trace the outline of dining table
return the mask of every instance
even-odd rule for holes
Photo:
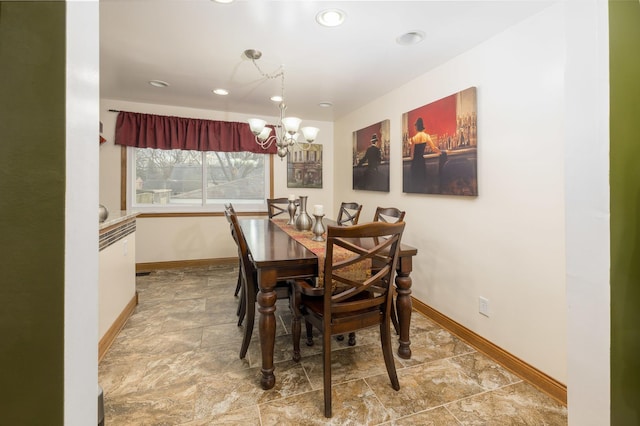
[[[309,231],[303,232],[286,232],[286,220],[279,220],[264,218],[247,218],[239,220],[256,271],[259,290],[257,298],[259,317],[259,332],[262,360],[260,384],[266,390],[273,388],[275,384],[274,366],[273,359],[274,355],[276,320],[275,314],[277,297],[275,287],[278,281],[301,278],[317,278],[321,267],[317,241],[312,241],[313,233]],[[412,259],[417,253],[417,248],[401,243],[396,273],[395,284],[397,294],[396,299],[396,308],[399,326],[399,342],[398,355],[404,359],[409,359],[411,355],[409,331],[412,307],[411,296],[411,284]],[[336,223],[326,219],[322,222],[327,226]]]

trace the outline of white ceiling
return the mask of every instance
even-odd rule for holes
[[[268,97],[280,93],[280,80],[262,78],[251,62],[242,56],[245,49],[259,49],[263,54],[258,63],[266,73],[275,72],[282,64],[285,69],[285,96],[289,114],[308,119],[333,121],[445,62],[555,2],[542,0],[456,1],[282,1],[237,0],[230,4],[220,4],[207,0],[100,0],[100,91],[103,98],[273,116],[277,115],[277,107]],[[324,28],[314,21],[319,10],[333,7],[346,11],[347,17],[342,27]],[[426,39],[417,45],[403,46],[396,44],[395,39],[404,33],[415,30],[424,31]],[[155,88],[147,83],[154,78],[171,84],[166,88]],[[229,90],[230,95],[223,97],[211,93],[218,86]],[[324,101],[332,102],[333,108],[322,108],[317,105]]]

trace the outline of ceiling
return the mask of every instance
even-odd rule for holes
[[[102,98],[272,116],[278,115],[277,105],[268,99],[280,91],[280,79],[263,78],[243,52],[248,48],[262,51],[258,64],[265,73],[274,73],[282,65],[285,70],[285,97],[289,114],[312,120],[333,121],[425,73],[555,2],[538,0],[460,1],[237,1],[223,5],[209,0],[100,0],[100,89]],[[320,10],[333,7],[343,10],[347,15],[343,26],[330,28],[318,26],[314,18]],[[396,37],[411,31],[425,32],[424,42],[405,47],[396,43]],[[151,86],[148,80],[161,80],[170,84],[165,89]],[[226,88],[230,93],[226,97],[213,94],[213,88]],[[333,107],[319,107],[320,102],[331,102]]]

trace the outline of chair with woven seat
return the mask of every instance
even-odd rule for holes
[[[406,212],[394,207],[377,207],[376,211],[374,215],[373,221],[378,221],[390,223],[399,222],[404,220],[405,214]],[[399,333],[399,324],[396,310],[395,303],[392,303],[391,310],[391,320],[397,335]]]
[[[355,202],[342,202],[339,211],[336,222],[339,226],[350,225],[354,225],[358,224],[359,217],[363,206]]]
[[[246,317],[245,329],[240,351],[240,359],[244,358],[251,340],[255,319],[255,312],[256,298],[258,290],[257,279],[257,273],[252,261],[244,235],[232,206],[228,205],[229,207],[225,206],[225,215],[230,224],[232,236],[238,247],[238,253],[240,260],[240,274],[242,285],[241,292],[240,313],[238,323],[239,327]],[[290,284],[286,281],[277,281],[275,288],[277,299],[290,299]]]
[[[292,305],[293,315],[292,328],[294,361],[300,361],[300,347],[301,319],[320,330],[323,336],[324,415],[328,418],[332,416],[331,401],[331,336],[352,332],[375,325],[379,325],[382,350],[386,367],[393,389],[399,390],[399,383],[396,372],[391,343],[390,321],[391,305],[394,291],[393,278],[396,271],[401,236],[405,226],[404,222],[390,223],[373,222],[365,224],[350,226],[327,226],[326,255],[323,267],[323,287],[314,287],[306,280],[295,280],[293,286]]]

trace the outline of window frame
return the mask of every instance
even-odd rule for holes
[[[258,214],[267,214],[266,198],[273,198],[274,176],[274,154],[261,154],[269,157],[265,159],[265,194],[269,195],[259,203],[250,203],[246,200],[234,199],[220,200],[220,202],[206,203],[199,205],[192,205],[158,204],[135,206],[133,202],[135,169],[134,150],[142,148],[121,146],[121,210],[134,210],[144,216],[151,217],[194,216],[220,216],[224,214],[224,203],[232,203],[239,213],[246,212]]]

